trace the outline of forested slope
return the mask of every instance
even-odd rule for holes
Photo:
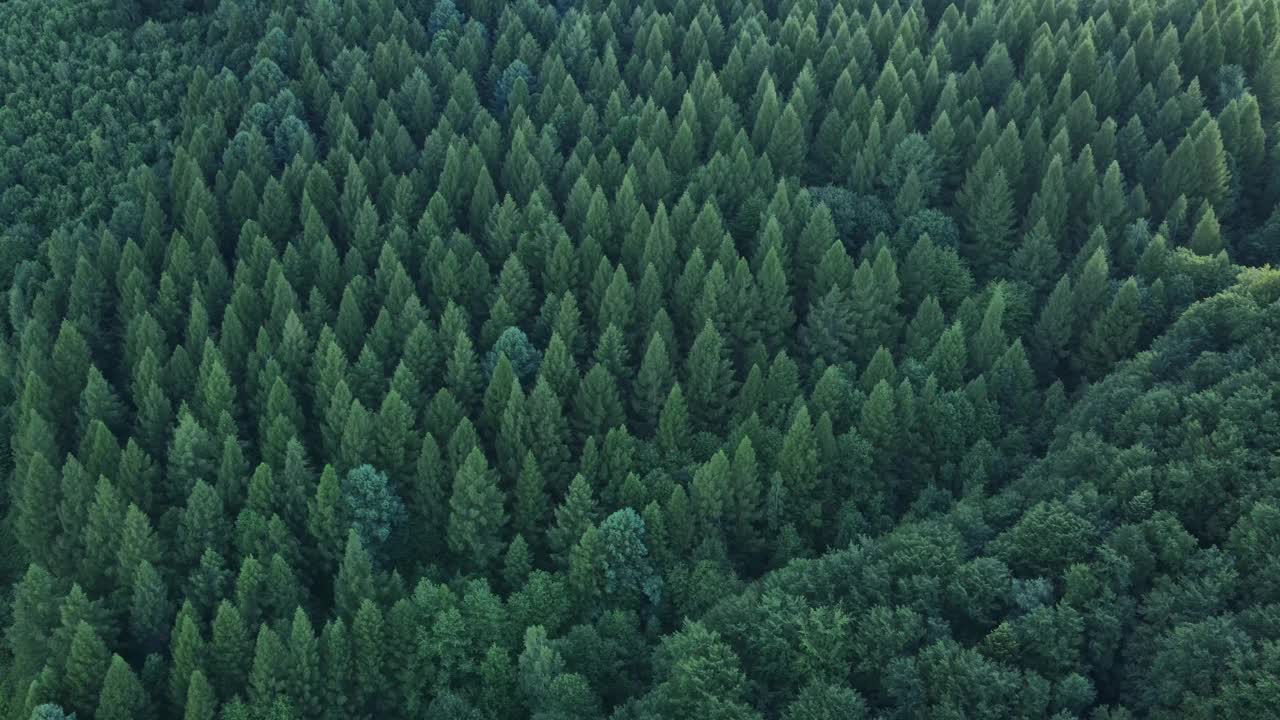
[[[12,0],[0,6],[0,284],[0,428],[11,441],[0,456],[0,715],[18,720],[325,718],[994,718],[1261,717],[1276,703],[1280,668],[1278,324],[1280,233],[1280,4],[1266,0],[1021,0],[998,2],[618,0],[549,4],[487,0],[129,2]]]

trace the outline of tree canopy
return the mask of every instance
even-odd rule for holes
[[[936,0],[708,1],[274,0],[7,0],[0,16],[0,437],[0,720],[457,718],[562,720],[696,718],[1251,718],[1271,713],[1280,676],[1280,412],[1280,5],[1272,0],[1103,0],[942,3]]]

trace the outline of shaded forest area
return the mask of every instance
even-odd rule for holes
[[[8,0],[0,11],[0,413],[0,717],[5,720],[704,719],[723,720],[1259,718],[1280,705],[1280,271],[1280,3],[1273,0],[561,0],[219,0]]]

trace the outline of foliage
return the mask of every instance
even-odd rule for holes
[[[1082,2],[552,3],[434,0],[331,2],[8,0],[0,11],[0,381],[0,720],[445,718],[570,720],[666,718],[1265,717],[1280,679],[1280,485],[1280,282],[1274,265],[1280,245],[1280,18],[1273,2]]]

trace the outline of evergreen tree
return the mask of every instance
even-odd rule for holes
[[[240,612],[233,604],[224,600],[218,605],[212,624],[207,667],[209,679],[220,697],[228,697],[239,691],[243,687],[247,677],[246,659],[250,650],[250,639]],[[188,686],[188,705],[193,688]]]
[[[193,672],[202,667],[206,650],[204,641],[193,612],[188,612],[189,607],[184,607],[180,613],[174,627],[171,645],[172,667],[170,672],[169,693],[174,706],[183,707],[187,701],[188,683]]]
[[[555,509],[553,526],[547,531],[548,545],[562,562],[566,560],[570,549],[576,543],[588,526],[595,522],[596,508],[590,485],[582,475],[578,474],[571,481],[564,502]]]
[[[94,716],[100,720],[134,720],[149,717],[149,700],[145,690],[132,669],[119,655],[113,655],[103,680]]]
[[[497,486],[493,473],[479,450],[473,449],[455,475],[450,503],[447,537],[449,549],[469,567],[479,571],[487,569],[503,549],[499,534],[507,521],[502,493]]]
[[[732,362],[726,355],[723,339],[709,320],[693,342],[686,360],[686,381],[690,416],[699,427],[710,430],[718,427],[722,424],[728,410],[728,399],[732,394],[734,383]]]
[[[976,267],[984,269],[984,273],[989,276],[1003,274],[1013,250],[1012,236],[1014,213],[1010,184],[1005,172],[1001,167],[985,178],[972,173],[961,192],[968,205],[966,220],[969,236],[970,255]]]
[[[788,516],[802,527],[817,528],[821,522],[821,498],[819,494],[818,461],[816,441],[813,435],[813,426],[807,407],[801,406],[795,415],[784,438],[778,461],[778,469],[786,486],[789,505]]]
[[[829,364],[839,363],[850,355],[852,347],[857,341],[857,330],[852,310],[847,299],[837,286],[833,286],[811,306],[800,334],[806,353]]]
[[[111,661],[107,646],[90,624],[82,620],[76,627],[71,643],[65,670],[65,680],[68,705],[74,712],[89,715],[98,704],[98,698],[103,689],[103,680]]]
[[[249,685],[248,689],[249,699],[253,706],[266,708],[283,699],[287,699],[288,685],[288,658],[286,648],[276,632],[264,623],[259,629],[248,680]]]
[[[528,534],[532,536],[541,528],[547,510],[548,501],[543,477],[535,456],[532,451],[527,451],[522,464],[520,474],[516,481],[513,516],[513,526],[519,537]]]
[[[166,633],[172,621],[173,610],[169,596],[169,592],[161,576],[150,562],[144,559],[139,561],[133,573],[132,590],[129,608],[128,627],[136,648],[144,653],[155,652],[163,647]]]
[[[1132,277],[1120,286],[1108,309],[1097,320],[1083,339],[1081,351],[1088,375],[1092,378],[1100,378],[1116,362],[1132,355],[1136,350],[1143,323],[1143,316],[1137,283]]]
[[[674,380],[670,360],[670,355],[661,334],[654,334],[650,340],[634,380],[631,404],[633,414],[641,428],[655,428],[658,416]]]
[[[344,617],[352,617],[363,601],[372,597],[375,591],[372,561],[363,545],[358,532],[355,528],[351,528],[348,533],[345,552],[336,576],[334,590],[334,602],[337,609]]]
[[[188,684],[188,691],[183,718],[187,720],[212,720],[216,717],[217,701],[212,687],[202,671],[198,669],[191,674]]]
[[[1205,256],[1211,256],[1222,250],[1224,246],[1220,228],[1212,206],[1206,204],[1192,234],[1189,246],[1192,251],[1198,255]]]

